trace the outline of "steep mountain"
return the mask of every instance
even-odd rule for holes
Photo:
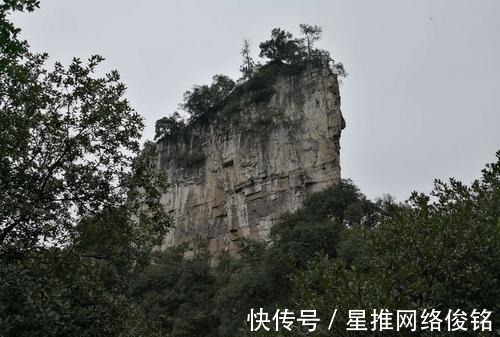
[[[168,176],[169,186],[162,198],[162,202],[175,221],[175,227],[165,239],[164,246],[176,245],[198,237],[208,241],[209,249],[213,252],[227,249],[232,252],[236,249],[235,241],[243,237],[266,240],[270,229],[279,219],[283,213],[295,211],[308,195],[336,184],[340,181],[339,142],[345,123],[341,113],[338,77],[327,67],[310,67],[294,74],[283,73],[274,77],[265,92],[243,91],[232,104],[233,109],[231,117],[218,119],[204,126],[193,127],[182,137],[160,140],[157,145],[158,157],[158,168]]]

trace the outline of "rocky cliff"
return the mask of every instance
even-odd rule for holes
[[[175,227],[164,241],[165,246],[175,245],[199,237],[207,240],[211,251],[235,250],[235,241],[242,237],[266,240],[270,229],[279,219],[283,213],[296,210],[309,194],[336,184],[340,179],[339,144],[341,132],[345,125],[340,108],[340,98],[337,77],[327,67],[307,70],[295,75],[282,75],[275,78],[271,97],[257,103],[248,103],[243,94],[240,101],[242,108],[236,117],[225,123],[213,123],[203,128],[195,128],[181,141],[164,140],[158,143],[158,168],[167,174],[170,186],[162,197],[162,203],[175,220]]]

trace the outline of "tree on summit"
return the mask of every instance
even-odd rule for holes
[[[190,90],[184,93],[184,102],[180,107],[190,114],[189,123],[196,123],[207,124],[210,119],[223,105],[223,103],[235,86],[235,82],[227,76],[218,74],[214,76],[211,85],[196,85]]]
[[[164,117],[156,121],[155,126],[155,135],[154,139],[156,140],[164,138],[172,137],[176,135],[186,127],[186,123],[185,122],[177,111],[170,117]]]
[[[314,43],[320,39],[321,37],[322,32],[322,28],[321,27],[316,25],[300,24],[301,33],[304,35],[304,40],[306,44],[308,61],[310,62],[311,60],[314,48]]]
[[[250,40],[246,39],[244,39],[241,54],[243,58],[243,62],[241,66],[240,65],[240,70],[243,74],[243,78],[245,79],[249,79],[252,75],[255,70],[256,65],[252,58],[250,54]]]
[[[299,39],[294,39],[292,33],[278,28],[273,28],[271,34],[271,39],[263,42],[259,46],[261,50],[259,56],[269,59],[271,62],[284,63],[292,63],[299,58],[302,52]]]

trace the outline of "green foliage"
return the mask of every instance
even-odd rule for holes
[[[191,125],[197,124],[206,125],[216,112],[222,108],[224,101],[236,84],[229,77],[222,75],[214,75],[212,85],[195,85],[192,89],[184,94],[184,102],[181,106],[191,115],[189,121]]]
[[[150,147],[139,153],[139,141],[143,125],[142,117],[132,109],[124,97],[125,87],[115,70],[100,78],[94,75],[104,58],[93,55],[86,64],[76,58],[67,68],[56,62],[53,70],[48,71],[45,62],[48,56],[31,54],[27,49],[27,44],[16,39],[18,29],[12,28],[2,36],[6,45],[24,46],[12,50],[2,49],[2,58],[10,61],[2,70],[0,81],[0,254],[11,250],[18,252],[44,248],[49,241],[51,246],[66,246],[76,232],[78,222],[85,217],[91,217],[106,208],[120,207],[130,219],[134,214],[146,226],[164,228],[169,224],[158,201],[162,178],[155,178],[154,153]],[[33,1],[10,1],[2,7],[2,26],[11,26],[5,19],[10,9],[31,10],[38,5]],[[138,203],[146,205],[147,210],[138,207]]]
[[[115,70],[101,77],[95,75],[103,58],[95,55],[85,63],[75,58],[67,68],[57,62],[52,70],[45,64],[48,56],[29,53],[27,42],[18,40],[19,30],[7,20],[11,12],[17,10],[34,10],[39,2],[9,0],[0,5],[0,279],[0,336],[159,336],[149,326],[138,307],[126,295],[129,273],[148,262],[151,248],[163,239],[170,222],[159,202],[161,190],[165,185],[164,177],[158,175],[155,168],[155,144],[147,143],[141,152],[139,145],[143,122],[124,97],[125,87]]]
[[[271,32],[271,39],[260,43],[260,57],[264,57],[268,59],[272,62],[281,63],[293,63],[302,56],[301,40],[294,39],[291,33],[279,28],[274,28]]]
[[[337,255],[337,247],[340,235],[346,224],[352,226],[365,223],[369,216],[376,211],[376,207],[362,195],[354,184],[349,180],[344,180],[339,184],[324,191],[315,194],[306,200],[303,207],[293,214],[285,215],[280,223],[271,229],[271,235],[273,242],[277,242],[271,249],[281,251],[281,255],[287,256],[289,261],[298,267],[303,268],[307,262],[319,254],[326,254],[333,257]]]
[[[274,84],[276,81],[279,74],[280,67],[276,65],[268,65],[260,68],[255,72],[253,77],[241,86],[240,91],[240,95],[248,94],[249,98],[249,103],[258,104],[258,103],[267,101],[275,92],[274,88]]]
[[[500,300],[500,209],[500,152],[497,152],[498,161],[483,170],[483,177],[467,186],[453,179],[448,184],[437,180],[431,196],[414,193],[406,205],[395,207],[390,204],[391,214],[383,218],[379,225],[370,230],[350,232],[351,240],[368,242],[363,253],[369,255],[362,259],[354,259],[347,263],[344,259],[325,258],[311,264],[307,270],[299,272],[294,284],[294,294],[290,300],[298,307],[313,307],[325,313],[334,308],[344,309],[344,313],[335,320],[338,330],[332,331],[340,336],[351,336],[345,331],[346,309],[353,308],[370,310],[374,308],[405,309],[422,310],[426,308],[434,308],[446,313],[450,309],[460,309],[470,313],[475,308],[487,309],[498,313]],[[493,327],[498,326],[500,318],[494,315]],[[470,331],[461,335],[476,336],[477,332]],[[418,335],[429,336],[433,334],[423,331]],[[409,332],[400,332],[402,336],[413,335]],[[312,335],[325,335],[324,330]],[[377,333],[367,332],[368,337]]]
[[[319,26],[314,25],[300,24],[300,28],[301,32],[304,36],[305,44],[306,42],[308,61],[310,61],[311,60],[312,54],[314,47],[314,43],[320,39],[321,38],[322,28]]]
[[[241,54],[243,58],[243,63],[240,67],[240,71],[242,72],[243,76],[243,78],[247,79],[251,78],[254,72],[256,66],[250,54],[250,42],[247,38],[243,42],[243,46],[241,52]]]
[[[435,308],[444,311],[459,308],[469,313],[474,308],[484,308],[498,312],[500,300],[500,211],[500,151],[497,163],[488,165],[481,179],[468,187],[452,179],[448,185],[438,181],[432,197],[415,193],[406,204],[396,204],[392,198],[387,196],[374,202],[369,201],[350,180],[345,180],[339,185],[311,196],[297,212],[286,215],[271,231],[271,244],[242,239],[238,259],[222,253],[215,268],[203,269],[206,281],[202,287],[197,279],[181,286],[168,281],[169,289],[182,289],[183,295],[176,292],[175,298],[187,296],[193,287],[204,290],[204,301],[215,309],[210,332],[220,336],[244,336],[251,335],[245,322],[250,309],[261,308],[268,312],[285,308],[296,310],[316,308],[323,322],[311,336],[353,336],[357,335],[376,336],[375,332],[368,331],[364,333],[345,331],[349,309],[372,309],[387,308],[391,310]],[[188,268],[182,267],[182,272],[175,269],[187,262],[180,253],[177,262],[163,263],[163,273],[191,273]],[[187,302],[170,300],[172,317],[176,317],[185,303],[194,303],[190,298]],[[336,307],[339,311],[331,331],[325,331],[331,315]],[[161,292],[152,291],[148,298],[157,299]],[[406,337],[415,333],[402,331],[398,334]],[[197,310],[201,307],[197,302],[188,306]],[[500,323],[495,315],[493,327]],[[417,335],[428,336],[428,332],[422,331]],[[288,335],[269,332],[265,335]],[[161,316],[157,322],[167,322]],[[152,285],[142,289],[153,289]],[[295,335],[303,333],[298,329]]]
[[[224,106],[218,115],[217,122],[226,121],[238,122],[237,118],[245,106],[252,104],[258,104],[267,102],[275,93],[274,85],[280,76],[293,76],[301,74],[306,68],[304,64],[286,64],[270,63],[256,68],[251,77],[245,82],[236,86],[224,102]],[[268,119],[272,119],[271,115]]]
[[[498,161],[483,170],[483,178],[467,186],[452,178],[448,184],[437,180],[431,197],[421,194],[414,193],[410,199],[408,207],[404,208],[393,218],[385,222],[373,236],[372,243],[375,253],[373,261],[375,267],[385,270],[390,277],[392,289],[397,289],[398,296],[413,306],[422,307],[433,305],[442,309],[457,308],[469,310],[478,306],[498,311],[500,300],[500,208],[500,152],[497,152]]]
[[[147,172],[131,171],[135,155],[139,150],[139,140],[143,126],[142,118],[132,109],[124,97],[125,87],[120,81],[116,70],[99,79],[93,76],[97,66],[104,58],[97,56],[91,57],[86,65],[76,58],[67,69],[58,63],[51,72],[44,69],[45,56],[26,54],[27,62],[18,65],[25,71],[22,79],[3,75],[1,79],[7,91],[0,102],[1,116],[0,151],[2,155],[0,183],[0,242],[3,248],[30,249],[50,240],[52,244],[63,244],[79,219],[110,205],[122,205],[129,196],[124,191],[133,190],[136,179],[130,175],[141,175]]]
[[[378,212],[379,208],[367,200],[350,181],[346,180],[337,186],[312,196],[298,212],[285,216],[282,222],[272,229],[273,244],[242,239],[238,258],[231,257],[227,254],[221,254],[215,267],[210,267],[210,259],[205,247],[196,245],[194,252],[187,251],[185,247],[172,248],[163,253],[159,253],[152,264],[137,273],[131,289],[131,294],[145,311],[148,319],[161,327],[164,333],[174,336],[208,335],[221,336],[240,336],[249,333],[245,324],[246,316],[251,308],[263,307],[270,311],[288,303],[288,299],[293,292],[293,279],[296,273],[307,268],[308,262],[326,254],[334,257],[346,223],[371,226],[367,220],[370,214]],[[358,203],[360,207],[354,208],[363,214],[350,211]]]
[[[129,213],[121,207],[113,209],[106,209],[94,216],[83,219],[78,225],[78,233],[73,241],[71,248],[74,252],[78,252],[79,255],[91,258],[105,260],[112,264],[116,270],[126,274],[130,271],[145,265],[149,264],[152,250],[156,245],[160,244],[166,233],[165,229],[145,227],[143,223],[135,223],[130,221],[127,217]]]
[[[11,72],[17,69],[16,59],[28,51],[28,46],[27,42],[18,38],[20,31],[20,29],[14,26],[12,22],[9,21],[8,16],[13,12],[21,12],[26,11],[31,12],[39,7],[39,0],[5,0],[0,6],[0,69],[6,73]],[[1,88],[0,92],[4,92]]]
[[[245,335],[245,319],[251,308],[264,308],[270,312],[276,309],[288,305],[288,299],[293,291],[293,277],[299,271],[305,269],[310,261],[326,254],[333,257],[337,255],[337,249],[341,235],[345,228],[344,224],[348,221],[365,225],[364,219],[369,217],[370,213],[375,213],[378,209],[361,194],[351,181],[345,180],[336,186],[313,195],[305,202],[304,207],[292,214],[285,215],[280,223],[273,227],[271,233],[272,245],[268,246],[264,244],[246,240],[242,242],[240,262],[233,267],[232,276],[217,294],[218,311],[221,321],[221,336]],[[348,212],[357,204],[363,205],[358,208],[360,213],[352,215]]]
[[[183,120],[178,112],[176,112],[170,117],[164,117],[156,121],[155,126],[155,135],[154,140],[162,139],[174,139],[182,133],[186,129],[186,124],[184,120]]]
[[[274,291],[280,289],[277,285],[279,278],[277,274],[281,269],[275,268],[269,263],[271,256],[267,255],[266,245],[264,243],[247,240],[243,240],[241,244],[241,260],[230,259],[229,267],[225,271],[225,276],[224,281],[219,284],[216,300],[217,313],[220,320],[219,332],[220,336],[239,336],[246,335],[250,333],[245,323],[246,316],[249,312],[251,308],[265,308],[271,310],[277,305],[277,299],[282,297]]]
[[[201,245],[190,251],[192,256],[188,258],[184,257],[188,250],[184,246],[170,249],[157,255],[153,263],[136,275],[130,289],[132,295],[144,310],[148,319],[156,323],[169,336],[216,336],[218,321],[214,313],[215,275],[211,272],[209,256],[205,246]]]
[[[235,87],[235,88],[227,98],[223,107],[220,113],[220,120],[229,121],[234,121],[234,117],[238,116],[245,106],[249,104],[258,104],[266,101],[275,93],[274,84],[277,78],[278,72],[278,67],[271,65],[267,66],[263,66],[255,70],[251,78],[244,83]]]
[[[259,104],[268,101],[274,94],[276,80],[281,76],[292,76],[299,75],[309,67],[329,68],[339,76],[347,76],[343,65],[334,61],[328,51],[314,48],[314,43],[320,39],[322,30],[320,26],[300,25],[304,38],[296,39],[290,32],[277,28],[272,30],[270,39],[259,44],[260,56],[269,60],[265,64],[255,63],[250,54],[250,40],[244,40],[242,51],[243,63],[240,69],[243,75],[237,84],[226,76],[220,75],[214,76],[212,85],[196,85],[184,94],[184,101],[180,107],[190,115],[187,125],[176,117],[162,118],[157,122],[155,140],[178,139],[180,134],[188,134],[200,127],[205,127],[212,123],[239,123],[237,118],[248,104]]]
[[[139,150],[142,119],[124,99],[125,88],[115,71],[101,77],[94,75],[104,58],[93,55],[86,64],[76,58],[67,68],[58,63],[51,71],[46,65],[47,55],[30,54],[27,43],[18,39],[19,30],[7,19],[11,12],[36,9],[38,0],[9,0],[0,5],[0,272],[0,336],[58,336],[242,336],[250,334],[244,321],[251,308],[300,310],[315,308],[326,322],[335,307],[339,310],[332,332],[323,327],[309,336],[352,336],[345,328],[348,309],[461,309],[486,308],[497,313],[500,309],[500,151],[497,162],[487,166],[481,179],[467,186],[453,179],[447,184],[437,180],[431,196],[414,193],[406,204],[397,204],[389,197],[371,203],[350,180],[345,180],[336,186],[311,196],[297,212],[285,215],[271,231],[270,243],[242,240],[238,259],[222,253],[215,268],[205,246],[179,247],[152,254],[153,247],[160,244],[172,220],[164,212],[159,200],[167,181],[155,171],[156,144],[148,142]],[[223,75],[214,76],[212,85],[196,86],[186,93],[182,108],[191,115],[187,124],[177,114],[157,121],[155,139],[170,140],[211,123],[234,118],[243,108],[242,104],[261,104],[273,95],[277,77],[299,74],[309,67],[330,67],[339,75],[346,74],[342,65],[333,61],[330,53],[313,47],[322,32],[319,26],[300,25],[305,39],[296,39],[286,31],[274,28],[270,40],[261,43],[261,56],[268,58],[269,63],[252,68],[247,44],[243,52],[246,80],[238,85]],[[193,148],[178,161],[186,167],[200,167],[206,158]],[[500,326],[500,317],[494,315],[493,327]],[[354,335],[377,336],[370,331]]]
[[[2,336],[30,337],[35,336],[133,336],[158,336],[147,325],[140,311],[132,302],[121,294],[125,292],[120,285],[109,286],[113,281],[108,273],[101,273],[97,271],[102,267],[97,263],[91,263],[77,259],[61,259],[59,253],[52,256],[38,256],[15,262],[11,261],[0,263],[0,316],[2,323]]]
[[[127,286],[132,271],[137,270],[149,262],[152,247],[160,242],[166,233],[158,228],[151,228],[152,221],[131,221],[129,217],[130,212],[125,209],[129,204],[113,209],[107,208],[81,220],[66,243],[66,247],[59,249],[52,247],[38,247],[30,252],[23,250],[5,249],[0,256],[0,320],[2,324],[2,336],[135,336],[139,337],[152,336],[160,336],[145,319],[140,309],[127,295]],[[160,221],[153,226],[162,226]]]

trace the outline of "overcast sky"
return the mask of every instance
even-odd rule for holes
[[[69,62],[72,57],[88,58],[92,53],[106,56],[105,70],[118,69],[128,88],[128,96],[133,105],[146,119],[145,138],[153,138],[154,121],[173,112],[182,98],[182,93],[195,84],[209,83],[213,74],[222,73],[237,79],[241,58],[239,53],[242,39],[249,38],[253,41],[254,53],[258,53],[258,42],[266,40],[272,27],[280,27],[297,33],[300,22],[323,26],[324,32],[320,47],[330,50],[337,61],[343,62],[349,74],[341,86],[342,110],[348,125],[341,137],[341,161],[343,177],[351,177],[369,198],[389,193],[404,201],[413,190],[429,192],[434,178],[446,179],[452,176],[468,182],[477,177],[485,163],[494,160],[494,154],[500,147],[500,0],[465,1],[453,0],[404,1],[262,0],[210,0],[187,1],[143,0],[42,0],[41,9],[31,14],[16,15],[16,21],[34,50],[48,52],[54,61]]]

